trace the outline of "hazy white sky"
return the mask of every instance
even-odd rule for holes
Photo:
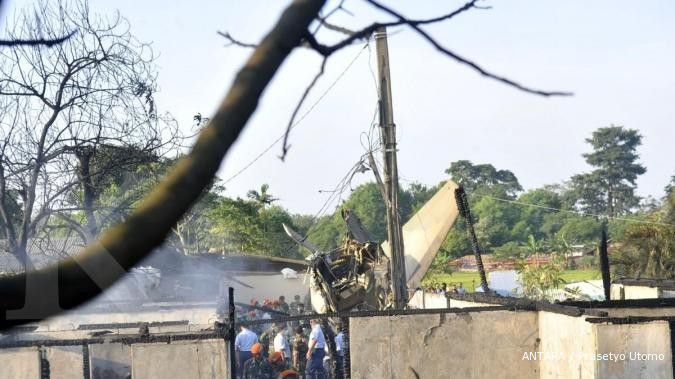
[[[485,78],[439,54],[409,29],[390,30],[390,49],[395,122],[398,127],[400,176],[406,180],[434,184],[446,177],[443,172],[454,160],[465,159],[513,171],[526,189],[566,180],[572,175],[589,169],[580,155],[590,149],[584,141],[596,128],[613,124],[638,129],[644,137],[639,153],[648,172],[638,180],[638,194],[660,197],[675,168],[675,2],[668,0],[633,1],[611,0],[519,1],[484,1],[492,10],[473,10],[450,21],[427,28],[441,43],[492,71],[539,89],[574,91],[572,98],[543,98],[521,92]],[[242,40],[256,42],[267,32],[288,1],[274,0],[169,2],[156,0],[92,0],[92,8],[105,13],[117,9],[130,21],[133,33],[141,40],[152,42],[158,57],[160,91],[157,105],[173,114],[186,130],[192,127],[192,116],[199,111],[206,117],[214,111],[250,50],[227,46],[216,30],[228,31]],[[295,212],[316,213],[329,195],[318,193],[319,189],[331,189],[364,152],[359,135],[369,129],[377,99],[371,71],[376,67],[363,43],[341,51],[330,60],[325,74],[306,103],[311,106],[356,56],[356,61],[291,135],[291,149],[284,163],[278,159],[282,146],[276,146],[242,174],[227,184],[227,193],[234,197],[267,182],[283,206]],[[300,49],[291,56],[264,95],[259,108],[220,169],[221,179],[232,176],[282,134],[294,106],[319,65],[318,55]],[[415,17],[438,15],[460,6],[460,1],[388,1],[393,8]],[[375,18],[386,20],[359,0],[347,0],[346,7],[355,15],[339,14],[336,22],[357,29]],[[30,1],[19,0],[5,4],[6,12]],[[354,177],[354,185],[372,178],[368,173]],[[323,35],[330,41],[339,36]]]

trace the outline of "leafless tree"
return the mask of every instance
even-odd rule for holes
[[[69,3],[44,1],[19,14],[8,24],[13,27],[5,33],[14,40],[55,39],[77,29],[71,37],[49,48],[28,44],[0,50],[0,130],[0,199],[12,196],[20,208],[20,214],[11,214],[9,201],[0,201],[0,216],[10,252],[25,264],[29,240],[56,216],[64,224],[74,228],[84,243],[92,242],[103,224],[103,215],[97,214],[101,183],[113,172],[138,163],[140,157],[157,154],[176,138],[176,127],[167,116],[158,114],[153,99],[156,78],[151,48],[133,38],[126,21],[117,14],[111,18],[103,18],[90,13],[86,1]],[[107,207],[112,213],[117,209],[113,207]]]
[[[562,95],[566,93],[535,90],[493,73],[445,48],[422,29],[423,25],[447,20],[475,6],[476,1],[471,1],[461,8],[445,15],[424,20],[412,20],[372,0],[365,2],[395,19],[385,23],[374,23],[333,45],[324,45],[310,30],[325,4],[326,0],[296,0],[286,8],[273,28],[254,48],[253,53],[240,71],[225,98],[207,126],[203,128],[191,152],[182,159],[168,176],[149,194],[141,205],[122,223],[104,232],[97,242],[89,245],[76,256],[63,260],[59,265],[38,270],[29,274],[36,283],[49,283],[50,278],[58,277],[58,292],[61,306],[74,307],[94,297],[121,277],[129,269],[161,244],[178,221],[211,183],[223,158],[242,130],[257,106],[259,98],[291,51],[299,46],[309,46],[327,59],[336,51],[370,35],[378,26],[407,25],[442,53],[455,61],[468,66],[485,76],[502,82],[517,89],[543,96]],[[25,284],[28,274],[24,273],[0,279],[0,309],[11,309],[24,302]],[[48,315],[59,311],[46,299],[33,300],[33,307]],[[0,327],[21,324],[24,320],[1,320]]]

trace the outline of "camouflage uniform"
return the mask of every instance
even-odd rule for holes
[[[294,356],[297,360],[296,368],[298,373],[304,374],[306,367],[306,356],[308,349],[307,340],[304,335],[298,335],[296,332],[293,342],[292,347]]]
[[[270,338],[271,331],[268,329],[261,334],[259,338],[259,342],[262,346],[262,355],[265,359],[269,356]]]
[[[260,358],[262,359],[257,359],[254,357],[245,362],[243,370],[242,379],[275,379],[276,376],[272,368],[265,358]]]

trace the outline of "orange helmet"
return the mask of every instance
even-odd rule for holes
[[[272,363],[274,363],[281,362],[283,359],[281,352],[275,352],[269,355],[269,362]]]
[[[255,343],[251,348],[251,353],[255,355],[260,354],[262,350],[262,344],[258,343]]]
[[[291,369],[289,369],[282,371],[279,376],[281,377],[279,378],[290,379],[296,379],[299,377],[297,372],[296,371]]]

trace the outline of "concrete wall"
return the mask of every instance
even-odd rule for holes
[[[642,299],[657,298],[661,297],[659,288],[655,287],[641,286],[634,286],[612,283],[610,290],[610,298],[613,300],[622,300],[620,293],[622,288],[624,292],[624,299]]]
[[[119,343],[112,343],[110,344],[97,344],[89,346],[90,366],[91,379],[126,379],[131,373],[132,362],[131,361],[131,346]]]
[[[470,301],[466,301],[453,299],[449,299],[449,307],[452,308],[460,308],[481,307],[490,307],[499,306],[499,304],[481,303]]]
[[[81,346],[62,346],[46,347],[46,357],[49,363],[51,378],[66,379],[81,379],[83,376],[83,347]]]
[[[132,345],[132,378],[137,379],[174,378],[197,379],[224,379],[229,378],[227,367],[227,351],[224,341],[204,340],[206,341],[192,341],[188,343],[175,342],[170,344],[138,344]]]
[[[350,318],[350,347],[352,351],[362,351],[368,354],[355,354],[351,356],[352,378],[501,378],[507,377],[528,378],[539,378],[539,362],[522,360],[523,351],[534,351],[538,333],[536,312],[490,311],[461,314],[425,315],[361,318]]]
[[[39,323],[38,331],[44,332],[51,331],[67,331],[76,330],[79,325],[90,324],[103,324],[124,323],[147,322],[163,322],[188,320],[192,324],[212,325],[216,318],[216,307],[214,303],[212,306],[199,306],[192,308],[182,308],[160,309],[156,307],[147,309],[141,308],[134,312],[129,311],[92,313],[75,311],[67,312]]]
[[[543,353],[543,359],[539,360],[541,373],[541,378],[572,378],[587,379],[596,378],[594,362],[586,358],[595,353],[595,338],[593,324],[587,323],[583,317],[574,317],[555,313],[540,311],[538,317],[539,332],[538,337],[540,343],[536,350]]]
[[[668,379],[673,377],[671,338],[668,322],[662,321],[639,324],[594,324],[596,336],[597,354],[617,353],[619,358],[597,360],[597,378],[609,379],[628,378]],[[636,355],[636,353],[647,354],[653,354],[650,356]],[[648,358],[654,360],[644,360]]]
[[[40,377],[40,361],[38,347],[32,347],[30,348],[6,349],[0,349],[0,379],[36,379]]]
[[[448,300],[445,295],[440,294],[428,293],[421,291],[416,291],[412,298],[410,299],[409,304],[411,307],[419,309],[427,309],[448,308]]]
[[[600,310],[608,312],[609,317],[618,317],[637,316],[654,317],[671,316],[675,316],[675,307],[654,307],[650,308],[644,307],[633,307],[629,308],[597,308]]]

